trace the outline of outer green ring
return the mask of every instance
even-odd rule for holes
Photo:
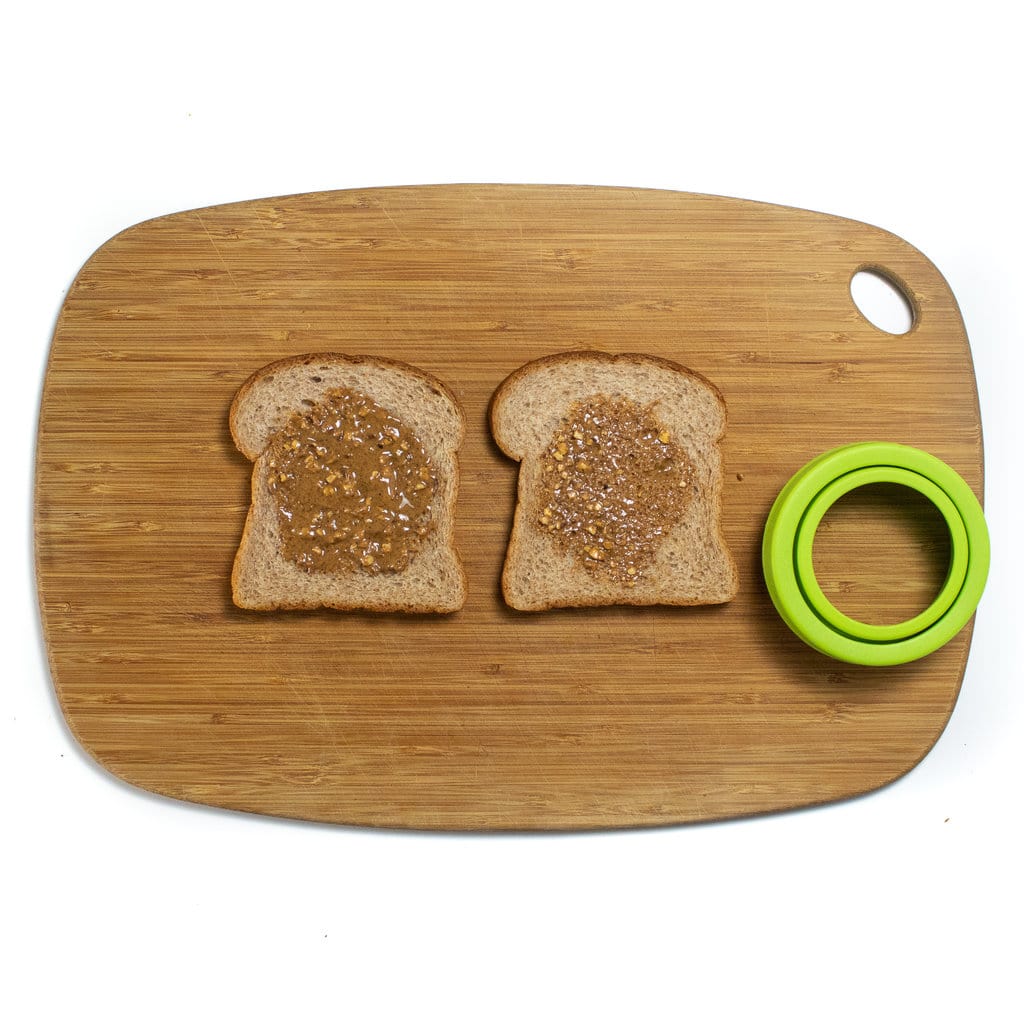
[[[863,442],[838,448],[816,457],[793,476],[779,494],[768,517],[762,545],[762,564],[771,600],[790,629],[816,650],[842,661],[875,666],[902,664],[928,655],[952,639],[973,615],[987,579],[990,557],[989,537],[982,510],[970,487],[951,467],[920,449],[883,442]],[[841,632],[820,616],[806,596],[797,565],[796,552],[797,537],[807,511],[819,494],[838,478],[867,467],[890,467],[921,475],[936,485],[953,503],[966,530],[966,555],[951,532],[952,563],[966,556],[967,566],[964,582],[945,613],[919,632],[897,640],[869,640]],[[870,628],[869,624],[855,623],[854,634]]]
[[[921,474],[891,466],[870,466],[844,474],[825,487],[812,501],[798,526],[795,543],[796,573],[808,602],[820,617],[839,631],[856,639],[887,642],[915,636],[940,619],[952,605],[965,580],[968,566],[968,537],[963,521],[955,505],[942,489]],[[829,601],[817,581],[813,566],[813,544],[822,518],[839,498],[857,488],[879,482],[898,484],[917,491],[930,500],[941,513],[949,530],[951,558],[945,581],[934,601],[927,609],[905,621],[887,625],[866,624],[846,616]]]

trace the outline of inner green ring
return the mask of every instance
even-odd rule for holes
[[[795,544],[795,562],[797,579],[809,604],[824,621],[851,638],[875,642],[889,642],[913,636],[930,626],[944,615],[959,594],[967,574],[969,546],[967,532],[960,514],[950,497],[931,480],[914,471],[895,466],[871,466],[849,472],[824,487],[810,503],[797,529]],[[813,565],[813,545],[818,527],[832,505],[849,492],[874,483],[892,483],[912,489],[926,497],[942,515],[950,535],[950,561],[945,580],[935,600],[922,612],[899,623],[880,625],[864,623],[845,615],[826,597],[817,580]]]

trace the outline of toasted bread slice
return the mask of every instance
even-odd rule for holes
[[[504,453],[520,462],[518,497],[502,578],[505,601],[516,610],[535,611],[558,607],[621,604],[701,605],[728,602],[738,591],[738,575],[721,530],[722,470],[718,444],[727,423],[724,399],[716,387],[698,373],[670,361],[645,355],[574,351],[538,359],[513,372],[496,390],[489,409],[492,434]]]
[[[358,609],[392,612],[453,612],[464,605],[466,578],[454,542],[454,518],[459,479],[457,452],[464,436],[464,416],[454,395],[436,378],[410,365],[376,357],[316,352],[282,360],[258,369],[240,388],[230,408],[230,431],[238,449],[253,462],[251,503],[232,572],[232,596],[238,607],[258,610],[311,608]],[[408,434],[425,466],[424,477],[433,489],[429,508],[423,512],[421,537],[404,565],[388,568],[379,543],[365,540],[359,549],[349,533],[343,536],[352,566],[339,560],[302,563],[286,550],[286,533],[294,546],[296,539],[280,509],[285,499],[274,490],[281,439],[297,431],[303,439],[287,443],[315,460],[317,450],[309,423],[339,397],[371,409]],[[396,509],[353,506],[361,497],[367,466],[358,464],[354,443],[368,459],[377,447],[339,429],[335,441],[327,438],[338,464],[316,470],[317,474],[331,472],[358,495],[340,512],[317,512],[322,523],[334,516],[355,524],[355,507],[379,538],[381,516],[394,521]],[[335,497],[324,498],[324,506],[343,501],[336,487],[321,480],[312,484]],[[328,534],[315,552],[322,557],[340,533]],[[321,543],[309,530],[310,539],[307,548]],[[335,522],[338,531],[348,528]]]

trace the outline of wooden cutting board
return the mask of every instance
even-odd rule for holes
[[[101,246],[79,273],[59,318],[44,386],[39,429],[35,520],[39,595],[54,684],[69,725],[84,748],[112,773],[150,791],[222,807],[331,822],[443,829],[569,829],[718,819],[824,802],[870,791],[907,772],[934,744],[951,714],[965,668],[971,628],[923,661],[888,670],[849,666],[815,653],[790,634],[769,602],[758,563],[766,512],[783,484],[808,458],[845,442],[878,439],[917,445],[950,462],[981,495],[982,457],[979,411],[968,342],[954,297],[934,265],[900,238],[860,223],[771,205],[673,192],[584,187],[442,186],[331,192],[249,202],[166,216],[132,227]],[[448,617],[319,612],[251,613],[233,607],[228,578],[248,504],[251,465],[232,446],[227,415],[235,390],[255,368],[291,354],[325,350],[386,355],[416,364],[448,382],[468,414],[456,535],[471,587],[464,611]],[[712,378],[726,397],[724,531],[742,575],[738,598],[719,608],[612,608],[520,614],[504,607],[498,586],[518,473],[488,436],[486,404],[503,377],[529,359],[574,347],[651,353],[679,361]],[[902,619],[927,604],[945,569],[944,532],[935,515],[898,491],[862,492],[830,516],[819,540],[818,575],[844,611],[877,621]],[[909,334],[889,336],[868,323],[850,300],[850,277],[862,267],[879,268],[906,292],[916,316]]]

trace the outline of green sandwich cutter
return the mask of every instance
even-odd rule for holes
[[[793,632],[817,651],[842,661],[871,666],[889,666],[913,661],[934,652],[955,636],[973,616],[986,583],[990,561],[990,542],[982,508],[968,485],[954,469],[931,454],[911,446],[882,442],[860,442],[833,449],[812,460],[792,477],[779,494],[768,517],[762,544],[762,563],[769,594],[780,615]],[[857,488],[875,483],[893,483],[916,490],[935,505],[949,529],[951,558],[945,581],[936,599],[927,609],[902,623],[872,626],[844,615],[827,599],[814,575],[812,553],[814,537],[822,518],[839,498]]]

